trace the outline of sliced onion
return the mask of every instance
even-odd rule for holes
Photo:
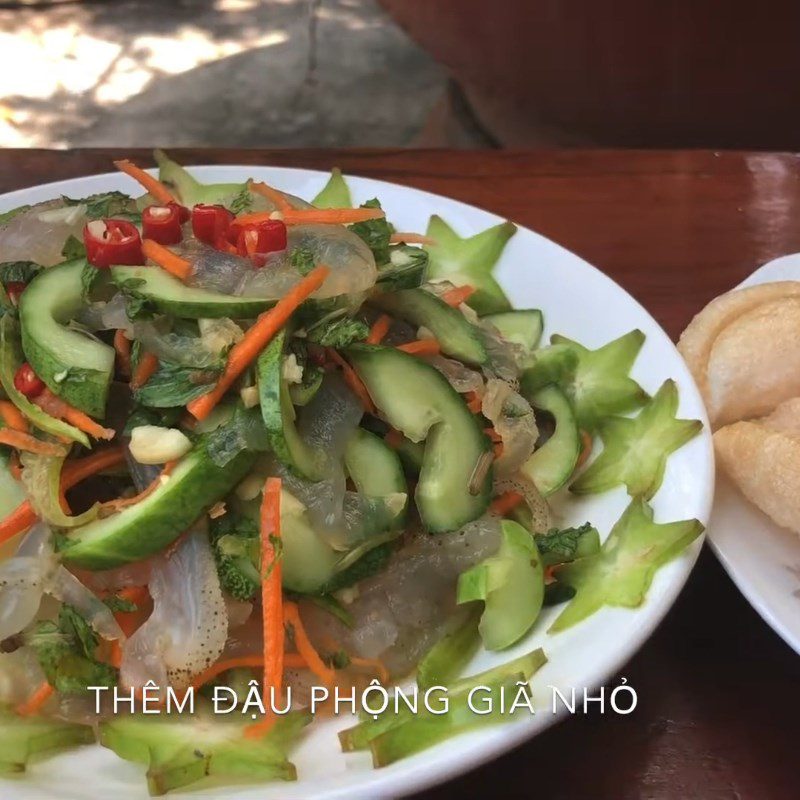
[[[63,566],[59,566],[48,583],[47,592],[60,601],[74,607],[86,620],[91,627],[103,638],[107,640],[121,640],[125,637],[111,610],[73,574]]]
[[[154,564],[149,589],[154,602],[153,614],[122,646],[121,683],[128,687],[141,687],[150,680],[163,687],[168,683],[180,689],[189,684],[192,678],[218,659],[225,645],[228,629],[228,616],[206,530],[197,528],[185,536],[174,551]]]
[[[18,633],[33,621],[39,608],[48,581],[57,566],[57,561],[53,553],[52,536],[49,526],[38,522],[25,536],[21,542],[15,555],[0,564],[0,641]]]
[[[57,527],[70,528],[86,524],[97,517],[99,504],[95,503],[91,508],[81,514],[71,516],[64,513],[60,502],[61,492],[60,485],[61,471],[64,461],[63,457],[44,456],[31,453],[23,453],[20,458],[23,467],[22,474],[22,481],[27,491],[30,502],[42,520]]]
[[[552,526],[552,514],[548,504],[534,484],[521,473],[517,473],[515,476],[496,481],[494,485],[494,494],[501,494],[508,491],[515,491],[523,496],[532,516],[532,532],[537,533],[546,533]]]
[[[20,261],[32,261],[43,266],[51,266],[63,261],[62,250],[69,236],[81,237],[85,218],[83,214],[77,216],[68,214],[63,218],[41,220],[41,214],[49,210],[61,208],[64,204],[62,198],[35,205],[30,209],[17,215],[4,225],[0,226],[0,250],[3,262]]]

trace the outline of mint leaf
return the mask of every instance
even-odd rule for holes
[[[68,261],[86,257],[86,249],[82,241],[81,241],[71,234],[66,241],[61,253],[64,259]]]
[[[303,247],[295,247],[290,254],[290,262],[293,267],[299,271],[301,275],[306,275],[314,269],[315,265],[314,253],[309,248]]]
[[[369,327],[365,322],[348,317],[343,317],[318,325],[308,331],[308,339],[322,346],[340,349],[359,341],[363,341],[369,334]]]
[[[391,235],[394,231],[393,226],[384,218],[357,223],[350,226],[350,230],[362,239],[371,248],[377,265],[388,263],[390,252],[389,248]],[[375,198],[362,204],[360,208],[381,208],[380,202]]]
[[[30,261],[0,262],[0,281],[5,289],[9,283],[29,283],[38,273],[42,268],[35,263]]]

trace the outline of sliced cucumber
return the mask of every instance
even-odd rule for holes
[[[299,593],[316,593],[332,579],[340,556],[319,536],[302,509],[293,509],[281,513],[281,530],[282,547],[281,576],[282,584],[285,589]]]
[[[113,373],[115,355],[113,348],[66,327],[66,323],[74,317],[84,304],[81,275],[86,264],[86,260],[75,260],[42,271],[34,278],[20,297],[19,310],[24,355],[34,371],[53,393],[61,397],[70,404],[99,419],[104,416],[109,386]]]
[[[324,454],[310,447],[300,436],[295,425],[295,412],[286,382],[282,375],[284,348],[288,336],[284,328],[260,355],[257,362],[257,371],[260,403],[262,416],[271,447],[278,459],[298,474],[312,481],[321,480],[324,476]]]
[[[400,458],[397,453],[380,437],[359,427],[348,442],[344,454],[344,464],[359,493],[369,496],[382,497],[396,493],[407,494],[408,489]],[[397,524],[401,524],[405,517],[405,508],[397,518]]]
[[[528,309],[526,310],[516,310],[486,315],[482,319],[491,323],[505,339],[520,346],[522,350],[520,361],[520,368],[525,369],[531,367],[535,361],[533,351],[538,347],[543,331],[543,316],[541,311],[537,309]]]
[[[481,330],[470,323],[459,310],[450,306],[434,294],[423,289],[406,289],[387,293],[380,293],[375,295],[372,300],[376,305],[394,315],[419,326],[423,326],[431,331],[441,346],[442,352],[467,364],[476,365],[485,364],[488,358]]]
[[[479,600],[485,601],[484,611],[479,624],[479,632],[487,650],[498,650],[512,645],[525,635],[537,618],[542,607],[544,592],[544,570],[533,537],[519,524],[510,520],[504,520],[501,524],[501,543],[498,553],[465,572],[459,577],[457,599],[459,604]]]
[[[4,315],[0,321],[0,382],[8,397],[14,404],[36,428],[55,436],[62,436],[79,443],[88,448],[91,447],[88,436],[77,428],[48,414],[32,402],[15,387],[14,376],[24,359],[19,341],[19,326],[11,315]]]
[[[566,483],[574,471],[581,448],[580,432],[571,405],[562,391],[554,385],[541,389],[528,398],[534,409],[548,412],[555,418],[555,431],[545,444],[534,452],[522,467],[522,471],[536,486],[544,497],[551,495]]]
[[[490,500],[492,478],[490,465],[483,476],[476,475],[476,470],[483,471],[491,446],[475,415],[470,413],[463,399],[434,367],[415,357],[393,348],[365,345],[355,345],[348,349],[348,356],[376,405],[390,424],[415,442],[426,441],[416,496],[417,506],[426,528],[432,532],[455,530],[483,514]]]
[[[258,455],[254,451],[242,450],[222,467],[217,465],[208,451],[209,435],[203,435],[192,451],[183,458],[164,484],[141,501],[113,515],[74,529],[63,552],[65,563],[92,570],[109,569],[148,557],[169,545],[196,520],[229,492],[247,473]]]
[[[117,286],[124,290],[127,286],[150,301],[162,313],[186,319],[217,318],[253,318],[276,303],[274,299],[235,296],[189,286],[160,268],[144,266],[115,266],[111,268],[112,279]]]

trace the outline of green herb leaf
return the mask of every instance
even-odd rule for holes
[[[211,391],[220,374],[220,369],[201,369],[179,365],[161,359],[156,371],[143,386],[133,391],[137,403],[154,408],[169,408],[186,405],[190,401]]]
[[[17,261],[0,263],[0,281],[5,289],[9,283],[29,283],[38,273],[42,268],[33,262],[29,261]]]
[[[303,247],[295,247],[290,254],[290,263],[302,275],[306,275],[314,269],[315,265],[314,253],[309,248]]]
[[[238,215],[250,210],[253,204],[253,198],[248,186],[246,185],[236,194],[228,204],[229,209],[233,214]]]
[[[109,596],[103,601],[108,608],[114,613],[130,613],[138,610],[138,605],[131,601],[118,596]]]
[[[588,521],[583,526],[564,529],[553,528],[544,534],[536,534],[535,543],[545,565],[559,564],[575,560],[577,558],[595,554],[600,548],[599,533]]]
[[[255,597],[260,588],[260,551],[259,528],[256,522],[248,517],[230,511],[224,515],[210,521],[209,526],[211,542],[221,586],[230,595],[238,600],[247,601]]]
[[[62,249],[61,254],[65,260],[69,261],[80,258],[86,258],[86,251],[84,243],[71,234],[66,241],[64,246]]]
[[[600,454],[569,488],[575,494],[586,494],[603,492],[623,483],[631,496],[641,495],[648,499],[653,496],[662,483],[667,460],[670,454],[696,436],[702,428],[701,421],[676,419],[679,399],[677,386],[673,380],[667,380],[635,418],[612,417],[601,422],[598,432],[604,446]]]
[[[323,662],[329,667],[335,670],[342,670],[347,668],[351,664],[351,660],[348,654],[344,650],[340,649],[334,652],[322,655]]]
[[[377,264],[381,265],[389,262],[390,250],[390,237],[394,230],[393,226],[384,218],[352,224],[349,229],[357,235],[369,246],[373,253]],[[360,208],[381,208],[380,202],[375,198],[362,204]]]
[[[27,211],[33,206],[30,205],[25,205],[12,209],[6,212],[0,213],[0,225],[3,225],[11,221],[14,217]]]
[[[117,191],[113,191],[76,199],[62,196],[65,206],[87,205],[87,216],[90,220],[104,218],[122,217],[131,218],[139,216],[136,210],[135,203],[129,196]]]
[[[642,604],[656,572],[660,567],[674,558],[703,532],[703,525],[696,519],[661,524],[653,522],[653,511],[644,498],[636,496],[611,531],[599,554],[577,560],[556,570],[557,580],[574,588],[577,594],[552,625],[549,632],[564,630],[588,617],[604,606],[636,608]]]
[[[308,339],[322,346],[331,347],[339,349],[344,348],[356,342],[365,340],[369,333],[369,327],[363,321],[347,317],[341,317],[313,327],[308,332]]]

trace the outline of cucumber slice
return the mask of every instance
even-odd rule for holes
[[[260,404],[262,416],[271,448],[279,460],[299,475],[313,481],[319,481],[325,477],[324,464],[324,454],[310,447],[300,436],[295,425],[295,413],[286,382],[282,376],[284,349],[287,338],[286,330],[282,329],[257,359],[257,372]]]
[[[510,238],[516,233],[516,226],[510,222],[504,222],[465,239],[460,237],[444,220],[434,214],[428,225],[427,233],[436,243],[425,247],[430,257],[429,273],[432,278],[444,278],[457,285],[472,285],[477,291],[466,301],[479,315],[511,310],[511,305],[501,288],[492,275],[493,270]]]
[[[515,310],[493,314],[485,315],[482,319],[491,323],[505,339],[520,346],[522,350],[520,361],[520,368],[525,369],[531,367],[535,361],[533,351],[538,347],[543,331],[543,315],[540,309],[528,309],[526,310]]]
[[[190,208],[197,204],[225,204],[245,189],[246,183],[229,183],[203,184],[198,181],[183,167],[171,159],[163,151],[156,149],[153,154],[159,169],[159,180],[174,189],[183,205]]]
[[[548,441],[533,453],[520,470],[534,483],[541,494],[545,497],[549,496],[566,484],[573,473],[581,450],[580,434],[572,407],[563,392],[557,386],[547,386],[528,398],[534,409],[549,412],[555,418],[555,431]]]
[[[471,365],[481,365],[487,362],[488,356],[480,329],[470,323],[459,310],[450,306],[434,294],[423,289],[408,289],[387,293],[381,293],[374,296],[371,301],[380,308],[417,326],[423,326],[431,331],[441,346],[443,353]]]
[[[8,397],[14,404],[35,427],[54,436],[62,436],[79,443],[88,448],[91,446],[88,436],[77,428],[52,416],[33,403],[17,389],[14,383],[14,376],[24,359],[19,341],[19,326],[11,315],[5,315],[0,322],[0,382]]]
[[[80,745],[93,743],[95,738],[91,726],[38,717],[21,717],[0,707],[0,775],[24,772],[31,757],[37,756]]]
[[[544,575],[543,566],[532,535],[516,522],[505,520],[501,522],[501,543],[497,554],[461,574],[458,581],[457,600],[459,604],[479,600],[485,601],[484,611],[479,624],[479,632],[487,650],[499,650],[510,646],[524,636],[533,624],[541,611],[544,594]]]
[[[74,529],[63,552],[63,559],[65,563],[91,570],[109,569],[148,557],[169,545],[195,521],[231,490],[247,473],[258,455],[254,451],[242,450],[220,468],[207,450],[211,434],[201,436],[192,451],[183,458],[164,484],[141,501],[113,515]]]
[[[24,354],[34,371],[54,393],[70,404],[97,418],[104,417],[109,386],[113,373],[115,355],[113,348],[66,327],[65,323],[74,317],[84,304],[81,276],[87,261],[75,260],[41,271],[30,283],[20,298],[19,313]]]
[[[284,589],[305,594],[316,593],[331,580],[335,572],[337,562],[341,556],[335,552],[329,544],[323,540],[313,527],[301,507],[295,509],[296,503],[287,503],[282,501],[281,526],[282,551],[281,562],[281,578]],[[287,511],[282,510],[288,505]]]
[[[348,442],[344,454],[344,463],[350,477],[355,484],[357,491],[367,496],[382,497],[397,493],[407,493],[408,489],[399,456],[382,438],[359,427]]]
[[[375,404],[390,424],[416,443],[425,440],[425,449],[416,494],[417,506],[425,527],[432,532],[455,530],[483,514],[490,500],[492,478],[490,466],[482,479],[474,473],[491,455],[491,444],[483,432],[476,416],[470,413],[463,399],[435,368],[421,360],[396,349],[362,344],[352,346],[347,352],[355,370],[366,386]]]
[[[113,266],[111,270],[112,279],[117,286],[124,290],[127,284],[138,294],[150,301],[162,313],[186,319],[215,318],[252,318],[274,305],[276,301],[272,299],[234,296],[199,288],[188,286],[162,269],[145,266]]]
[[[463,610],[443,637],[436,642],[418,664],[416,680],[420,689],[426,689],[432,686],[448,685],[455,680],[476,653],[480,643],[480,637],[478,629],[479,609],[477,605]]]

